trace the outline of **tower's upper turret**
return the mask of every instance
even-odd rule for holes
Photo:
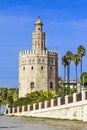
[[[41,17],[39,17],[36,22],[35,25],[35,30],[32,34],[32,50],[36,51],[38,53],[42,51],[43,50],[45,50],[45,32],[43,32],[42,28],[43,24],[40,18]]]
[[[36,28],[36,31],[42,31],[42,28],[43,24],[39,16],[35,24]]]
[[[39,16],[35,24],[36,25],[43,25],[42,21],[41,20]]]

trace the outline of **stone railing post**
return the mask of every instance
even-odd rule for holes
[[[27,105],[27,111],[30,111],[30,105]]]
[[[33,110],[35,110],[36,104],[35,102],[33,105]]]
[[[73,96],[73,102],[76,102],[76,97],[77,93],[74,93]]]
[[[65,98],[65,104],[68,104],[68,95],[66,95]]]
[[[85,99],[85,90],[82,90],[82,101],[86,100]]]
[[[22,112],[24,112],[24,107],[26,106],[22,106]]]
[[[14,114],[15,112],[15,108],[13,106],[12,111]]]
[[[41,102],[39,102],[39,109],[41,109]]]
[[[51,99],[51,107],[55,106],[54,105],[54,99]]]
[[[19,107],[17,107],[17,113],[19,113]]]
[[[10,108],[8,108],[8,114],[10,114]]]
[[[47,108],[47,102],[49,101],[45,101],[45,108]]]
[[[61,99],[60,101],[61,97],[58,97],[58,106],[62,105],[61,104]]]

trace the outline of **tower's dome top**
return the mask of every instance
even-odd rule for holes
[[[35,24],[36,25],[43,25],[42,21],[41,20],[39,16]]]

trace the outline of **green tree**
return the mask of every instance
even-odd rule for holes
[[[64,90],[65,88],[64,83],[62,79],[62,77],[58,77],[58,94],[56,94],[60,97],[61,96],[61,92],[59,91],[62,91],[62,90],[59,89],[63,89],[64,92]]]
[[[77,89],[76,91],[76,88],[70,88],[70,90],[71,94],[76,93]]]
[[[73,56],[73,60],[75,64],[76,68],[76,86],[77,84],[77,67],[80,61],[80,58],[78,54],[74,54]]]
[[[76,88],[73,88],[65,87],[65,91],[62,86],[59,88],[60,96],[60,97],[64,97],[65,95],[69,95],[71,93],[72,94],[76,92]]]
[[[82,74],[82,61],[83,55],[84,57],[86,53],[85,46],[84,48],[81,44],[77,49],[77,51],[80,57],[81,67],[81,76]]]
[[[1,104],[5,104],[9,103],[9,105],[12,105],[14,101],[17,101],[18,97],[18,89],[14,88],[8,88],[0,87],[0,97],[1,101],[0,102]]]
[[[24,97],[26,98],[22,97],[20,98],[11,105],[14,107],[16,107],[21,106],[19,107],[24,106],[28,105],[26,104],[31,104],[29,103],[28,102],[28,98]]]
[[[8,96],[8,102],[9,106],[12,106],[13,104],[13,97],[12,96]]]
[[[87,72],[83,72],[85,73],[82,73],[81,78],[80,76],[81,85],[85,85],[84,86],[87,90]]]
[[[1,96],[0,95],[0,103],[1,105],[3,100]]]
[[[12,97],[14,102],[15,101],[18,99],[18,89],[14,88],[9,88],[8,91],[8,97]]]
[[[47,100],[51,100],[52,98],[56,98],[57,96],[54,92],[48,91],[50,92],[46,91],[34,91],[36,92],[29,93],[25,96],[27,97],[20,98],[16,101],[13,103],[14,108],[15,107],[20,106],[24,106],[30,104],[42,102]]]
[[[3,88],[2,92],[2,96],[1,94],[3,100],[6,100],[7,98],[7,88]]]
[[[50,100],[56,98],[57,94],[56,96],[55,92],[51,91],[44,91],[43,94],[42,98],[43,96],[44,98],[44,100]]]
[[[13,101],[17,101],[18,97],[18,89],[15,89],[12,95],[13,97]]]

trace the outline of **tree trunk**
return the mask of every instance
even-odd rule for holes
[[[66,82],[66,65],[64,68],[64,85]]]
[[[66,79],[66,66],[64,66],[64,89],[63,87],[64,91],[65,93],[65,89]]]
[[[69,95],[70,93],[70,81],[69,83],[70,79],[70,65],[68,65],[67,68],[67,82],[69,89]]]
[[[68,82],[69,90],[69,94],[71,94],[70,91],[70,64],[68,67]]]
[[[68,83],[68,65],[67,67],[67,85]]]
[[[81,59],[81,76],[82,74],[82,57]]]
[[[76,66],[76,92],[77,90],[77,64]]]

